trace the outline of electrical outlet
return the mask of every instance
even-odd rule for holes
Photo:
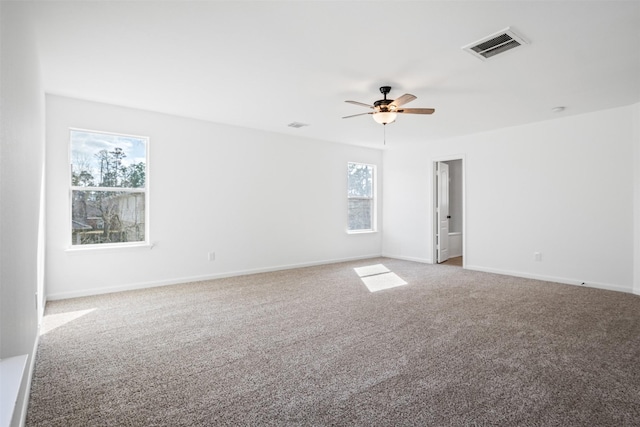
[[[214,261],[215,259],[215,252],[208,252],[208,261]]]
[[[537,262],[541,262],[542,260],[542,256],[541,252],[534,252],[534,261]]]

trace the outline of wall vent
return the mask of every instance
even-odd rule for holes
[[[299,128],[307,126],[309,126],[309,124],[298,122],[293,122],[286,125],[289,127],[295,128]]]
[[[474,56],[482,60],[488,59],[499,54],[528,43],[523,37],[517,34],[509,27],[508,28],[486,37],[461,48]]]

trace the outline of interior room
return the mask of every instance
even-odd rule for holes
[[[374,425],[572,425],[633,425],[640,422],[637,370],[640,342],[640,1],[247,1],[0,1],[0,9],[0,257],[2,425]],[[135,396],[174,400],[152,408]],[[66,394],[63,376],[86,385]],[[185,363],[178,369],[168,366],[181,356]],[[119,373],[133,381],[117,387]],[[125,359],[137,364],[124,374]]]

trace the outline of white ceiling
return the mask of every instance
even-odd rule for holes
[[[343,101],[348,100],[370,103],[382,97],[378,86],[392,85],[391,99],[410,92],[419,98],[406,107],[433,107],[437,111],[431,116],[403,115],[386,127],[387,144],[416,143],[582,113],[640,102],[640,1],[256,1],[173,1],[51,2],[31,2],[37,25],[45,90],[50,93],[161,112],[251,128],[353,144],[382,147],[383,127],[367,116],[344,119],[340,117],[367,111]],[[461,47],[510,26],[531,43],[483,62],[463,51]],[[293,121],[311,124],[298,130],[286,126]],[[566,106],[565,113],[552,113],[552,107]]]

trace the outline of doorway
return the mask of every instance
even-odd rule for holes
[[[433,245],[434,263],[463,267],[465,263],[465,212],[464,157],[459,155],[437,159],[433,160],[434,186],[433,214],[434,222]]]

